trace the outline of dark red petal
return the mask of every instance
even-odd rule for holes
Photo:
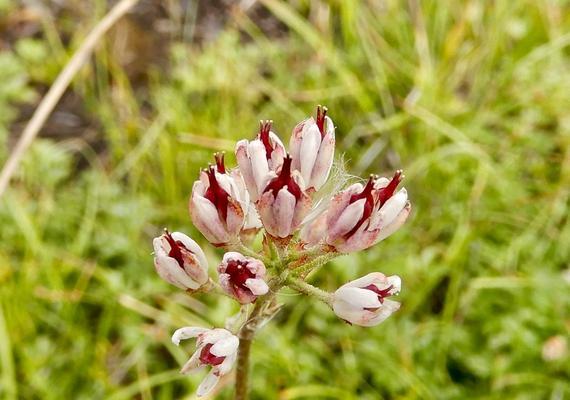
[[[208,344],[202,348],[200,355],[200,361],[204,364],[213,365],[211,366],[216,366],[220,364],[224,361],[226,357],[224,356],[221,357],[213,355],[210,351],[210,350],[213,345],[214,344]]]
[[[214,204],[222,221],[226,222],[227,218],[228,200],[229,195],[219,184],[216,177],[216,173],[214,167],[211,165],[206,173],[209,179],[209,186],[204,195],[204,197]]]
[[[323,139],[326,134],[325,127],[325,118],[328,110],[325,106],[321,107],[320,104],[317,108],[316,123]]]
[[[381,207],[390,197],[392,197],[399,184],[403,178],[402,175],[402,170],[397,170],[391,180],[386,187],[378,190],[378,200]]]
[[[250,291],[250,289],[245,286],[247,279],[255,279],[255,274],[250,271],[247,267],[247,261],[229,260],[225,272],[229,275],[230,279],[230,283],[236,288],[240,288],[244,290]]]
[[[265,148],[266,153],[266,157],[269,161],[271,158],[271,154],[274,149],[271,144],[269,134],[271,130],[272,122],[273,121],[268,120],[264,121],[260,121],[260,128],[258,136]]]
[[[265,189],[265,192],[272,191],[275,198],[282,188],[287,187],[287,190],[292,194],[293,194],[297,201],[302,197],[302,191],[300,187],[294,180],[291,174],[291,165],[292,159],[288,153],[283,162],[279,175],[269,182]]]
[[[179,241],[175,241],[168,230],[166,228],[164,235],[169,244],[171,248],[167,256],[174,258],[178,262],[179,266],[183,268],[184,264],[183,254],[182,253],[181,248],[186,249],[184,250],[190,251]]]
[[[218,172],[224,174],[226,173],[224,158],[225,154],[224,152],[218,152],[214,154],[217,170]]]

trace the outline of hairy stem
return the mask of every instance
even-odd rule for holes
[[[288,285],[299,292],[304,294],[308,296],[314,297],[332,307],[332,294],[310,284],[299,278],[289,277],[287,281]]]
[[[235,392],[235,400],[248,400],[248,394],[249,368],[250,352],[252,341],[252,339],[240,339],[238,354],[236,371]]]

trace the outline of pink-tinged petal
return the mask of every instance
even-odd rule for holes
[[[154,262],[156,271],[161,278],[171,284],[183,290],[190,289],[196,289],[202,285],[195,281],[189,276],[188,276],[183,268],[182,269],[176,260],[167,256],[156,256]]]
[[[172,237],[175,241],[179,241],[189,250],[197,257],[199,263],[204,266],[208,265],[206,256],[200,246],[192,239],[183,233],[179,232],[172,232]]]
[[[271,155],[271,163],[270,167],[272,170],[276,170],[280,168],[286,155],[286,151],[284,146],[280,139],[274,132],[270,131],[269,136],[271,142],[274,147],[274,149]]]
[[[254,295],[259,296],[264,295],[269,291],[269,287],[263,279],[247,279],[245,284],[250,290]]]
[[[242,176],[247,189],[249,193],[250,197],[253,202],[257,201],[259,195],[251,164],[251,161],[248,154],[248,146],[249,142],[246,140],[242,140],[237,143],[235,153],[240,172]]]
[[[291,233],[291,224],[295,210],[296,200],[294,195],[289,192],[286,188],[282,188],[277,195],[273,207],[273,212],[276,223],[276,232],[269,232],[275,236],[283,238],[289,236]]]
[[[196,337],[205,333],[210,330],[205,328],[199,327],[184,327],[176,330],[172,336],[172,342],[178,346],[181,340],[183,340]]]
[[[304,131],[300,151],[300,171],[303,178],[309,187],[311,186],[311,177],[313,169],[319,150],[321,142],[321,135],[316,124],[309,125],[306,125]]]
[[[216,342],[210,349],[210,353],[216,356],[220,357],[227,356],[231,354],[236,352],[239,345],[239,340],[237,336],[231,335]]]
[[[220,377],[216,374],[216,370],[212,369],[208,375],[206,375],[206,376],[199,386],[197,390],[197,396],[200,397],[204,396],[211,392],[211,391],[216,385],[219,381]]]
[[[336,315],[340,318],[352,324],[361,325],[361,321],[365,319],[368,311],[353,307],[353,306],[345,302],[341,301],[333,302],[333,310]]]
[[[384,302],[380,308],[370,314],[368,318],[365,319],[361,325],[364,326],[375,326],[379,324],[385,320],[389,317],[400,308],[400,303],[385,298]]]
[[[266,268],[264,264],[259,260],[254,258],[248,257],[247,258],[247,269],[252,273],[259,277],[264,277],[266,272]]]
[[[395,219],[391,224],[380,230],[379,234],[375,240],[375,244],[383,240],[394,233],[404,224],[408,217],[411,211],[411,204],[408,202],[404,208]]]
[[[312,172],[310,182],[310,187],[311,186],[318,190],[326,183],[333,163],[335,143],[335,139],[334,136],[327,135],[322,141],[318,153]]]
[[[377,239],[380,234],[381,230],[375,230],[371,231],[367,230],[365,225],[362,225],[358,230],[345,241],[339,241],[334,245],[337,251],[343,253],[347,253],[364,250],[374,245],[377,241]]]
[[[207,240],[214,244],[227,243],[230,238],[222,222],[219,217],[215,206],[208,200],[204,197],[193,195],[190,204],[190,213],[193,224],[197,227]]]
[[[247,262],[247,258],[240,253],[238,252],[233,251],[229,251],[224,254],[222,261],[222,263],[219,268],[225,265],[232,260],[242,262]]]
[[[189,360],[184,364],[180,371],[181,374],[189,374],[197,371],[203,367],[203,365],[200,359],[200,353],[201,349],[197,349],[193,354]]]
[[[227,210],[227,232],[232,238],[236,238],[243,226],[245,221],[245,215],[244,211],[238,201],[231,198],[229,198]]]
[[[278,229],[276,220],[274,216],[273,207],[275,200],[274,195],[270,192],[266,192],[261,196],[257,205],[257,208],[261,221],[267,232],[275,236]]]
[[[350,232],[363,216],[366,199],[361,199],[347,206],[336,221],[332,221],[328,228],[328,242],[332,244],[336,243],[337,239],[342,239],[344,235]]]
[[[385,177],[381,177],[375,180],[374,189],[379,190],[377,189],[385,188],[389,183],[390,181],[391,180]]]
[[[251,162],[252,173],[256,184],[258,193],[262,193],[263,188],[262,184],[265,177],[269,171],[269,168],[266,156],[266,152],[264,146],[262,142],[258,140],[253,140],[255,141],[250,142],[248,149]]]
[[[311,245],[315,245],[323,242],[326,237],[327,229],[326,221],[327,217],[327,213],[326,209],[323,213],[313,220],[305,224],[302,228],[300,234],[301,240],[305,243]]]
[[[363,186],[359,183],[355,183],[345,190],[337,194],[332,198],[328,209],[327,216],[327,225],[329,228],[333,226],[337,222],[345,208],[349,205],[350,199],[354,194],[359,193],[363,190]]]
[[[294,128],[290,139],[289,150],[292,160],[292,170],[300,170],[300,150],[302,143],[302,134],[305,124],[310,123],[310,122],[314,123],[314,119],[310,118],[301,122]]]
[[[378,298],[377,294],[370,290],[353,287],[340,287],[334,294],[334,299],[333,303],[337,301],[342,301],[347,303],[356,308],[375,308],[381,306],[381,303]]]
[[[362,288],[370,285],[375,284],[380,287],[382,284],[387,282],[387,278],[383,273],[377,272],[372,272],[362,277],[349,282],[340,287],[342,288],[349,287],[353,287]]]
[[[228,293],[233,293],[233,291],[231,283],[231,278],[229,274],[223,273],[219,273],[219,277],[218,278],[220,286]]]
[[[291,230],[293,231],[297,229],[305,219],[310,212],[312,208],[312,201],[309,195],[302,193],[301,197],[297,201],[295,208],[294,216],[292,221]]]

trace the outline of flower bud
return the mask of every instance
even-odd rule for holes
[[[399,303],[386,298],[401,292],[401,280],[397,275],[386,277],[383,273],[375,272],[341,286],[333,295],[333,309],[336,315],[351,324],[369,327],[377,325],[382,322],[401,307]]]
[[[160,277],[171,284],[185,290],[196,290],[201,286],[208,282],[208,267],[206,258],[199,245],[185,234],[178,232],[169,233],[166,229],[164,233],[153,240],[154,254],[154,262],[156,270]]]
[[[219,278],[220,284],[225,291],[234,297],[242,304],[246,304],[254,302],[258,297],[267,293],[269,289],[264,279],[266,271],[265,265],[259,260],[244,256],[237,252],[227,252],[224,256],[222,262],[218,267]]]
[[[276,171],[282,165],[286,152],[283,144],[276,134],[271,129],[272,121],[260,121],[260,129],[256,139],[249,141],[244,139],[238,142],[235,149],[236,157],[240,171],[245,183],[252,202],[256,203],[261,194],[267,174],[271,171]]]
[[[189,207],[192,222],[213,245],[224,245],[238,240],[240,231],[244,225],[246,216],[242,205],[243,199],[240,199],[239,190],[234,179],[224,172],[218,172],[219,167],[210,166],[207,170],[201,172],[199,180],[194,183]]]
[[[407,192],[405,188],[395,192],[398,185],[402,178],[402,171],[397,171],[392,179],[371,177],[364,188],[359,182],[339,193],[333,197],[327,213],[327,243],[333,246],[340,252],[350,252],[362,250],[368,248],[389,236],[401,227],[406,220],[411,210],[411,205],[407,198]]]
[[[328,178],[333,161],[335,142],[335,129],[332,120],[326,115],[327,111],[326,107],[317,106],[317,111],[316,120],[311,117],[301,122],[294,129],[290,141],[290,149],[292,160],[292,169],[300,171],[308,190],[309,189],[319,190],[324,184]]]
[[[291,171],[291,159],[288,154],[283,163],[282,167],[278,174],[272,173],[268,174],[262,194],[257,204],[258,211],[263,225],[268,233],[274,237],[285,238],[293,234],[311,209],[311,199],[305,191],[303,180],[298,171]]]
[[[219,381],[220,377],[230,372],[237,357],[237,352],[239,345],[239,338],[227,330],[219,328],[209,329],[198,327],[184,327],[175,331],[172,337],[172,342],[178,346],[181,340],[197,337],[196,350],[191,357],[181,369],[181,373],[186,374],[199,368],[208,365],[212,367],[211,370],[198,387],[196,396],[200,397],[209,393]]]

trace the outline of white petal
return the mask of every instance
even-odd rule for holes
[[[305,182],[309,185],[314,165],[317,157],[321,142],[321,135],[316,124],[306,125],[304,131],[300,151],[300,172]]]
[[[236,335],[232,335],[220,340],[215,343],[210,349],[210,353],[218,357],[224,357],[236,352],[239,345],[239,340]]]
[[[182,289],[196,289],[201,286],[201,284],[192,279],[178,263],[175,259],[167,256],[160,255],[155,257],[155,268],[160,277],[166,281]]]
[[[267,284],[266,283],[263,279],[251,279],[251,278],[246,280],[245,285],[245,286],[249,288],[254,295],[258,296],[263,295],[267,293],[269,289]]]
[[[381,303],[378,298],[377,294],[370,290],[357,288],[353,287],[341,287],[335,292],[334,297],[334,301],[343,301],[351,305],[356,308],[375,308],[381,306]]]
[[[201,334],[204,334],[210,330],[205,328],[199,327],[184,327],[176,330],[172,337],[172,342],[178,346],[181,340],[183,340],[191,338],[196,337]]]
[[[216,385],[218,382],[220,378],[219,377],[214,369],[213,368],[210,372],[204,379],[199,386],[197,390],[197,397],[201,397],[208,394]]]
[[[407,219],[409,215],[411,210],[411,206],[409,201],[404,208],[392,223],[380,230],[379,236],[377,237],[375,242],[377,243],[394,233],[404,224]]]
[[[187,374],[191,372],[195,371],[200,368],[202,364],[200,360],[201,348],[200,348],[195,351],[191,357],[184,365],[181,369],[180,372],[183,374]]]
[[[387,299],[385,299],[383,304],[378,310],[374,311],[373,316],[364,322],[363,326],[373,326],[377,325],[385,320],[400,308],[400,303]]]
[[[222,363],[215,367],[217,370],[220,376],[222,376],[230,372],[237,357],[237,352],[234,352],[226,357]]]
[[[250,143],[248,147],[248,151],[251,161],[251,168],[253,177],[258,189],[258,193],[261,193],[263,189],[263,181],[269,170],[268,162],[267,161],[265,148],[263,144],[260,140],[255,140]]]
[[[379,212],[381,216],[381,224],[380,228],[390,225],[407,204],[407,192],[405,188],[400,189],[394,196],[390,197],[382,206]]]
[[[386,280],[385,275],[379,272],[373,272],[355,280],[349,282],[340,287],[355,287],[362,288],[374,283],[385,282]]]
[[[201,346],[205,344],[213,344],[222,339],[232,336],[231,332],[225,329],[220,328],[216,328],[207,331],[198,338],[198,345]]]
[[[224,254],[222,264],[226,264],[232,260],[242,262],[247,262],[247,261],[246,257],[241,254],[241,253],[233,251],[229,251]]]
[[[229,240],[229,236],[223,224],[218,215],[216,207],[207,199],[201,196],[193,195],[191,205],[191,215],[193,223],[208,240],[213,243],[225,243]]]
[[[390,290],[390,294],[398,294],[401,290],[401,278],[396,275],[392,275],[394,276],[389,276],[387,279],[387,283],[393,288]]]

